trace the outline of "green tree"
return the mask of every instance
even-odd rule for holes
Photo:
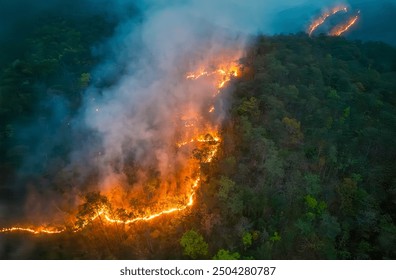
[[[251,233],[249,232],[245,232],[242,236],[242,242],[245,248],[247,248],[251,246],[253,242],[253,237]]]
[[[240,254],[237,252],[231,252],[227,250],[221,249],[220,249],[213,258],[213,260],[239,260],[240,258]]]
[[[219,189],[218,194],[217,194],[220,200],[225,201],[229,200],[230,196],[234,193],[235,189],[235,182],[234,182],[230,179],[228,177],[222,176],[218,182],[220,188]]]
[[[301,130],[301,126],[300,122],[293,118],[284,117],[282,120],[283,125],[284,124],[289,135],[289,140],[291,144],[295,145],[301,143],[301,142],[303,138],[303,134]]]
[[[180,241],[180,245],[182,246],[184,255],[186,255],[192,258],[193,259],[195,259],[199,257],[204,257],[208,255],[208,245],[205,241],[202,235],[201,235],[197,232],[194,230],[190,230],[186,232],[185,232],[182,237]]]

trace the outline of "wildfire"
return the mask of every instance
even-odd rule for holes
[[[199,176],[194,182],[191,188],[192,190],[187,203],[184,205],[180,207],[176,207],[164,210],[154,214],[146,216],[139,217],[132,219],[124,220],[116,219],[112,219],[110,215],[107,213],[104,214],[104,218],[109,222],[112,223],[125,224],[129,224],[134,223],[140,221],[148,221],[156,218],[162,215],[166,214],[170,214],[175,212],[182,211],[189,207],[191,207],[194,203],[194,197],[200,181],[200,180]]]
[[[219,91],[222,87],[223,89],[224,85],[230,81],[232,77],[236,77],[238,76],[238,72],[239,66],[235,63],[231,63],[233,64],[220,66],[219,68],[212,71],[201,70],[196,72],[191,72],[186,75],[186,79],[196,80],[202,77],[207,77],[215,75],[217,76],[216,83],[218,90]]]
[[[200,176],[201,172],[200,165],[197,161],[197,165],[193,168],[195,176],[191,176],[194,178],[191,182],[185,197],[185,202],[179,206],[174,206],[148,215],[144,215],[129,219],[123,219],[115,218],[108,206],[102,206],[91,216],[84,220],[84,222],[77,227],[72,227],[68,228],[65,226],[54,227],[46,226],[37,226],[39,227],[29,226],[25,227],[17,226],[0,229],[0,233],[15,232],[26,232],[32,234],[59,234],[68,230],[72,232],[76,232],[80,231],[99,218],[104,221],[110,224],[131,224],[143,221],[149,221],[161,216],[170,214],[182,211],[194,205],[196,193],[200,183]],[[202,131],[193,138],[176,143],[177,148],[193,143],[206,147],[206,151],[201,158],[201,162],[208,163],[213,161],[217,153],[221,139],[218,135],[217,129],[212,128],[209,132]],[[206,77],[213,76],[218,93],[233,77],[237,77],[239,68],[236,63],[224,64],[212,71],[200,70],[202,71],[188,73],[185,78],[191,80],[196,80],[202,77]],[[197,129],[193,122],[185,122],[184,127],[188,129]],[[214,111],[214,107],[212,104],[209,109],[209,113]]]
[[[94,221],[101,217],[106,221],[110,223],[124,224],[128,224],[135,223],[141,221],[148,221],[156,218],[162,215],[169,214],[176,212],[185,210],[186,208],[191,207],[194,203],[194,197],[200,181],[199,176],[194,182],[191,187],[191,193],[186,204],[180,207],[175,207],[168,209],[149,215],[134,218],[134,219],[121,220],[112,218],[112,216],[108,208],[103,207],[93,216],[86,222],[80,227],[72,230],[72,232],[76,232],[80,231],[86,227],[89,223]],[[25,232],[35,234],[59,234],[66,231],[66,227],[59,229],[48,228],[43,226],[38,228],[28,227],[13,227],[0,229],[0,233],[13,232]]]
[[[314,20],[310,26],[309,25],[308,32],[309,36],[311,36],[314,31],[320,26],[331,16],[341,11],[347,12],[347,7],[340,5],[342,6],[337,6],[332,9],[332,10],[324,12],[320,17]]]
[[[9,227],[11,228],[6,228],[0,229],[0,233],[11,232],[18,232],[16,231],[22,232],[26,232],[34,234],[46,233],[47,234],[58,234],[64,232],[65,230],[64,228],[60,229],[54,229],[43,227],[37,228],[35,229],[31,227],[25,227],[27,228],[19,227]]]
[[[359,14],[361,12],[358,12],[358,14],[355,16],[350,18],[347,22],[336,26],[331,30],[329,34],[332,36],[339,36],[346,32],[347,31],[356,23],[359,18]]]
[[[209,143],[219,144],[220,142],[220,138],[217,136],[212,136],[211,134],[207,134],[205,135],[200,135],[199,137],[191,139],[188,141],[186,141],[180,142],[176,144],[179,148],[183,146],[187,145],[191,143],[198,142],[205,143]],[[210,137],[205,137],[208,135],[210,135]]]

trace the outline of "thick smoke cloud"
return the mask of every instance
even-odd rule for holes
[[[220,26],[208,18],[202,18],[195,8],[185,4],[168,7],[157,6],[146,6],[142,24],[137,25],[133,22],[126,22],[110,43],[110,49],[119,49],[118,55],[108,60],[121,62],[123,71],[111,87],[104,89],[93,87],[83,114],[87,125],[101,136],[103,154],[98,161],[103,179],[104,189],[109,184],[114,184],[114,178],[123,177],[124,163],[131,158],[146,170],[154,170],[163,176],[169,174],[177,174],[178,166],[186,161],[186,155],[175,154],[173,151],[182,119],[189,120],[202,115],[202,111],[211,96],[210,84],[195,82],[193,87],[185,78],[185,73],[217,63],[223,54],[236,60],[245,45],[246,37],[225,26]],[[97,81],[101,81],[109,73],[106,64],[96,72]],[[143,171],[137,181],[147,179],[147,175]],[[231,55],[226,53],[232,49]]]

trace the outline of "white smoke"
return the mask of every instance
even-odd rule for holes
[[[202,66],[209,67],[217,62],[227,51],[232,50],[232,58],[237,59],[244,47],[247,36],[224,25],[218,25],[214,19],[198,12],[194,3],[187,5],[146,7],[142,23],[137,25],[134,21],[124,23],[110,43],[111,54],[117,54],[96,72],[97,80],[102,80],[101,75],[109,74],[107,66],[112,62],[121,62],[119,74],[112,86],[105,89],[91,88],[84,116],[87,125],[102,136],[103,152],[97,162],[104,178],[104,184],[107,184],[106,178],[123,177],[122,171],[125,161],[131,158],[147,170],[153,168],[161,174],[174,174],[179,163],[185,159],[186,155],[177,155],[173,152],[177,133],[180,126],[180,119],[199,116],[213,93],[206,82],[192,84],[184,78],[187,71],[193,71]]]

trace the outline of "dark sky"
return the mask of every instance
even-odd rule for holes
[[[353,1],[357,3],[352,6],[361,10],[361,19],[358,27],[354,31],[349,34],[349,37],[353,39],[374,40],[383,41],[391,44],[396,45],[396,0],[390,1]]]

